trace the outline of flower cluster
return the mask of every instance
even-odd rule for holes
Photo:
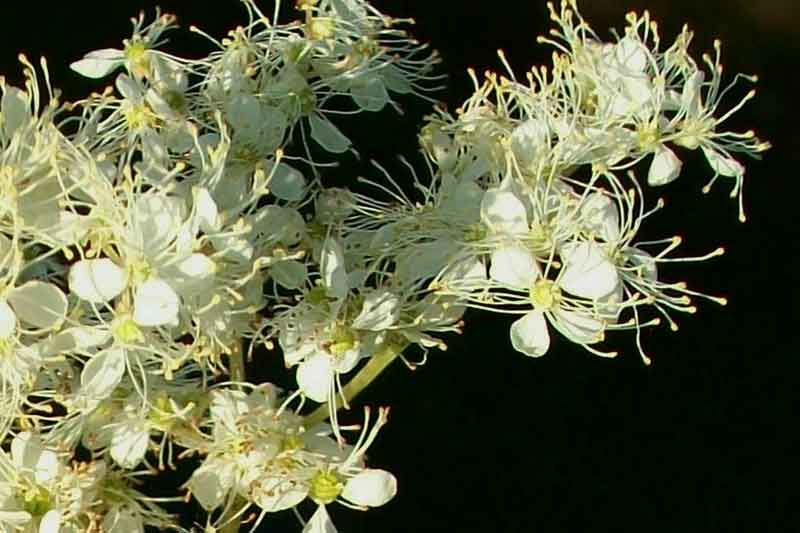
[[[359,511],[384,505],[397,491],[394,475],[366,464],[365,453],[387,420],[388,408],[354,426],[340,424],[337,412],[397,357],[414,369],[433,348],[446,349],[444,334],[461,331],[466,308],[520,315],[510,326],[510,343],[521,353],[539,357],[549,350],[551,329],[599,356],[616,355],[599,346],[609,330],[635,330],[642,359],[650,361],[638,339],[641,329],[665,319],[674,327],[670,312],[694,312],[693,298],[725,301],[661,279],[663,264],[709,258],[671,256],[680,239],[638,240],[639,227],[661,204],[645,209],[644,187],[666,185],[681,173],[680,149],[702,149],[715,180],[729,178],[743,218],[741,154],[754,156],[769,147],[752,134],[724,131],[724,123],[753,93],[726,111],[718,48],[700,67],[687,52],[692,33],[685,29],[666,50],[650,17],[630,15],[623,35],[603,43],[568,0],[550,10],[556,28],[544,42],[555,48],[552,69],[533,69],[525,80],[488,74],[454,116],[441,107],[426,119],[419,138],[431,178],[414,177],[412,193],[384,171],[388,184],[363,179],[378,195],[326,186],[324,169],[355,146],[335,124],[337,115],[400,108],[399,97],[430,98],[440,81],[437,55],[408,36],[403,27],[413,21],[384,16],[364,0],[297,0],[300,20],[283,24],[261,12],[253,0],[242,0],[249,21],[220,40],[201,32],[215,49],[203,59],[186,59],[163,51],[164,35],[176,28],[174,17],[157,12],[155,20],[133,19],[133,33],[120,49],[98,49],[72,64],[73,70],[89,78],[113,77],[113,86],[76,102],[61,103],[42,59],[39,71],[23,56],[25,88],[0,83],[0,437],[0,515],[2,531],[143,532],[146,527],[186,531],[159,503],[193,498],[207,513],[204,531],[235,531],[250,508],[258,509],[253,529],[274,512],[294,508],[307,533],[336,531],[325,506],[335,502]],[[278,348],[297,383],[293,392],[247,381],[245,363],[257,366],[256,347]],[[147,496],[136,485],[190,455],[202,461],[175,498]],[[296,507],[310,500],[317,508],[306,522]],[[646,184],[634,172],[645,162]]]

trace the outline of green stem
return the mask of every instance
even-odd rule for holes
[[[343,394],[348,404],[365,388],[380,375],[383,370],[398,356],[403,352],[405,346],[399,347],[390,343],[388,346],[374,354],[364,366],[360,370],[353,379],[346,384],[343,389]],[[330,409],[327,402],[321,405],[314,411],[304,418],[305,427],[310,427],[317,423],[321,422],[329,417]],[[336,408],[337,410],[341,407],[337,402]]]
[[[234,347],[234,348],[228,356],[228,362],[231,381],[238,382],[243,382],[245,379],[245,372],[241,341]]]
[[[231,381],[238,382],[243,382],[245,379],[245,372],[242,345],[240,341],[234,347],[228,357],[228,362]],[[241,514],[219,530],[219,533],[239,533],[241,524]],[[235,502],[231,508],[233,513],[240,505],[246,503],[241,498],[237,496]]]

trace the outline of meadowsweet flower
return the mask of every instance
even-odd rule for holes
[[[145,77],[151,74],[154,62],[160,59],[158,53],[154,50],[162,43],[161,36],[165,31],[175,27],[175,17],[171,15],[160,15],[158,8],[155,20],[149,24],[145,25],[143,11],[138,18],[133,19],[133,37],[123,41],[124,50],[107,48],[90,52],[82,59],[72,63],[70,68],[80,74],[90,78],[100,78],[104,77],[120,67],[124,66],[129,72],[138,77]]]
[[[699,66],[688,52],[691,34],[686,27],[666,50],[651,15],[630,13],[623,30],[604,41],[580,15],[573,0],[549,8],[555,28],[543,42],[554,47],[553,64],[518,77],[501,51],[506,75],[469,73],[475,91],[452,115],[441,105],[427,118],[418,138],[429,169],[424,180],[404,158],[412,179],[407,188],[376,163],[385,181],[358,178],[378,196],[323,185],[328,166],[357,147],[335,121],[338,115],[400,107],[399,94],[427,98],[440,79],[434,70],[439,56],[408,36],[402,26],[414,21],[386,16],[363,0],[296,0],[302,21],[283,23],[262,12],[253,0],[242,0],[248,20],[219,40],[194,27],[214,48],[204,58],[184,59],[159,50],[176,19],[158,12],[149,24],[141,14],[121,49],[94,50],[70,67],[90,79],[116,74],[113,86],[72,104],[60,105],[43,60],[41,77],[23,56],[25,88],[11,87],[0,77],[0,442],[0,529],[68,533],[85,531],[144,532],[146,528],[181,529],[158,502],[194,499],[207,514],[205,531],[240,522],[250,506],[253,530],[273,512],[293,509],[308,533],[335,533],[328,506],[337,503],[361,511],[387,504],[398,491],[393,474],[367,464],[365,455],[387,418],[388,408],[357,426],[341,425],[337,409],[350,407],[353,396],[397,357],[412,370],[425,362],[431,349],[447,349],[445,333],[462,333],[466,308],[517,315],[508,333],[513,348],[535,358],[549,351],[552,329],[596,355],[615,356],[597,347],[608,331],[633,330],[644,362],[640,331],[677,312],[695,313],[695,298],[726,301],[665,280],[667,264],[709,259],[723,250],[696,257],[673,257],[681,238],[641,241],[639,228],[663,203],[646,212],[641,176],[653,187],[678,179],[683,167],[676,147],[702,150],[715,175],[733,178],[741,209],[744,167],[738,154],[754,156],[769,147],[752,133],[724,132],[725,123],[754,93],[725,111],[722,99],[741,78],[724,87],[718,49]],[[202,461],[187,481],[187,498],[151,498],[133,488],[140,478],[193,454]],[[256,346],[276,346],[296,380],[297,391],[247,383]],[[344,437],[356,428],[355,443]]]

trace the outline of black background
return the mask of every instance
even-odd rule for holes
[[[735,129],[752,129],[775,145],[762,161],[748,162],[745,199],[749,222],[740,224],[726,184],[718,184],[709,196],[699,192],[709,173],[694,154],[681,153],[689,162],[681,179],[658,192],[667,199],[667,210],[650,220],[645,233],[654,238],[680,234],[685,237],[684,255],[703,253],[723,244],[728,253],[707,263],[679,265],[663,274],[671,280],[685,279],[692,288],[729,297],[728,307],[704,303],[697,314],[677,316],[682,329],[674,334],[664,327],[644,335],[654,363],[644,367],[628,334],[609,335],[609,344],[622,352],[614,361],[597,358],[557,337],[545,358],[533,360],[511,350],[506,319],[469,312],[465,335],[451,338],[448,352],[431,354],[428,365],[412,373],[400,364],[387,370],[362,396],[363,403],[392,406],[391,420],[370,452],[370,464],[392,470],[399,479],[399,495],[386,507],[364,513],[334,507],[334,518],[341,532],[494,532],[621,531],[635,529],[657,532],[797,531],[797,520],[790,517],[796,494],[797,325],[797,168],[800,145],[797,124],[799,13],[793,0],[677,0],[583,1],[581,11],[601,36],[608,37],[608,27],[623,28],[625,12],[647,8],[660,23],[663,41],[669,43],[684,22],[696,31],[694,54],[710,50],[714,37],[723,41],[723,62],[729,75],[737,71],[759,74],[758,97],[730,122]],[[416,35],[442,52],[451,87],[441,98],[454,109],[472,92],[465,68],[500,70],[494,51],[502,47],[519,75],[533,65],[547,63],[551,52],[534,41],[551,27],[543,1],[375,0],[386,14],[417,18]],[[76,99],[111,82],[82,80],[68,70],[67,64],[96,48],[115,47],[131,33],[128,17],[154,5],[143,0],[4,3],[0,35],[0,70],[12,84],[22,80],[15,56],[22,50],[33,60],[46,54],[54,85],[63,88],[67,99]],[[400,119],[389,111],[342,125],[364,155],[391,165],[395,153],[414,154],[417,120],[430,109],[414,103]],[[177,14],[182,25],[197,24],[216,36],[246,19],[236,0],[205,2],[172,0],[159,3],[165,11]],[[205,49],[199,38],[174,39],[176,52],[199,55]],[[266,524],[258,531],[300,531],[289,516]],[[249,368],[254,377],[279,366],[272,355]],[[377,175],[366,163],[354,163],[355,170],[338,178],[363,174]]]

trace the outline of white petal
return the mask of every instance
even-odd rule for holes
[[[277,283],[286,288],[293,289],[298,289],[303,286],[308,279],[308,270],[304,263],[294,260],[286,260],[273,264],[270,268],[270,273]]]
[[[28,432],[22,432],[13,439],[11,445],[11,452],[14,465],[18,469],[26,473],[32,473],[36,482],[42,484],[57,478],[61,471],[61,465],[56,453],[45,448],[38,436]]]
[[[80,394],[85,397],[91,402],[98,402],[109,397],[121,380],[126,368],[126,353],[124,349],[117,347],[113,347],[99,352],[93,356],[85,366],[81,374],[81,385]]]
[[[304,500],[307,496],[308,490],[301,485],[290,480],[274,477],[265,479],[259,486],[257,490],[253,490],[252,495],[256,504],[265,512],[276,512],[294,507]]]
[[[524,167],[528,167],[536,161],[536,155],[549,147],[549,141],[550,133],[546,121],[539,119],[533,118],[525,121],[515,128],[511,135],[511,147],[520,165]]]
[[[617,61],[628,70],[639,73],[643,72],[648,65],[647,50],[640,40],[629,37],[624,37],[616,44],[614,50]]]
[[[481,203],[481,214],[484,220],[491,229],[498,233],[516,235],[525,233],[529,230],[526,210],[523,204],[512,192],[490,188],[483,196]]]
[[[384,470],[378,469],[368,469],[361,472],[347,481],[342,493],[342,497],[357,505],[372,507],[382,506],[394,497],[397,492],[397,481],[394,475]]]
[[[285,163],[281,162],[275,167],[268,170],[271,174],[268,186],[273,195],[280,199],[290,201],[298,201],[302,199],[306,190],[306,181],[302,173],[298,170]]]
[[[487,279],[487,271],[486,266],[482,258],[476,257],[466,257],[448,267],[444,272],[441,277],[449,286],[469,290],[473,290],[484,286]]]
[[[195,470],[187,484],[188,489],[206,511],[210,511],[222,505],[234,483],[233,466],[221,461],[206,460],[199,468]]]
[[[400,300],[397,295],[386,289],[379,289],[366,294],[361,311],[352,323],[352,328],[378,331],[386,329],[396,322],[400,313]]]
[[[674,180],[681,174],[682,163],[672,150],[663,145],[659,145],[655,150],[653,159],[649,168],[647,181],[649,185],[654,186],[664,185]]]
[[[360,82],[350,88],[350,92],[353,99],[357,106],[365,110],[375,112],[380,111],[389,101],[389,96],[385,86],[381,79],[377,76],[369,76],[367,79]]]
[[[450,239],[444,238],[415,246],[412,250],[397,257],[395,271],[398,281],[405,285],[410,285],[420,280],[435,276],[448,266],[454,254],[458,252],[458,244]]]
[[[302,532],[303,533],[338,533],[328,514],[324,505],[320,505],[307,523]]]
[[[13,310],[8,304],[5,299],[0,299],[0,339],[4,339],[10,337],[16,329],[16,315]]]
[[[107,329],[89,326],[78,326],[64,329],[46,341],[41,346],[41,356],[47,356],[67,352],[83,351],[103,344],[111,338],[111,332]]]
[[[32,515],[24,511],[10,511],[0,510],[0,522],[13,528],[9,531],[16,531],[15,527],[20,528],[32,520]],[[24,528],[23,531],[27,531]]]
[[[574,342],[581,344],[590,344],[598,342],[603,339],[604,324],[599,320],[580,313],[560,309],[555,312],[557,319],[553,324],[565,337]]]
[[[236,432],[235,421],[241,418],[241,416],[249,412],[249,407],[244,392],[235,390],[221,390],[217,389],[212,394],[212,399],[210,409],[210,414],[215,423],[214,429],[215,433],[221,428],[226,429],[233,433]]]
[[[170,285],[159,279],[149,279],[138,287],[134,296],[134,308],[133,319],[138,325],[147,326],[169,325],[174,326],[178,324],[178,314],[180,307],[180,299]]]
[[[344,135],[326,118],[314,113],[309,116],[309,120],[312,138],[326,150],[333,153],[342,153],[348,150],[351,145],[350,140]]]
[[[511,325],[510,334],[512,345],[516,350],[526,355],[537,357],[544,355],[549,350],[550,340],[547,326],[547,322],[543,313],[539,311],[533,311],[526,314]]]
[[[144,528],[143,521],[140,513],[136,512],[129,508],[116,504],[107,512],[103,520],[102,526],[104,533],[144,533]]]
[[[131,215],[136,235],[139,239],[145,253],[151,252],[151,256],[164,249],[178,234],[184,223],[186,216],[186,205],[183,198],[158,194],[145,194],[137,197]]]
[[[323,279],[328,295],[335,298],[344,298],[347,294],[349,289],[345,267],[343,252],[340,245],[333,237],[327,237],[324,242],[321,253],[320,266]]]
[[[19,320],[37,328],[48,329],[58,326],[63,320],[66,314],[67,306],[67,298],[58,287],[48,282],[36,281],[31,281],[13,289],[8,294],[8,301],[13,307]]]
[[[300,241],[305,233],[306,226],[305,221],[302,216],[296,209],[271,205],[260,209],[254,218],[253,224],[254,230],[259,233],[268,234],[278,241],[288,246],[292,246]]]
[[[299,389],[308,397],[317,402],[322,403],[326,402],[333,386],[334,372],[330,358],[324,354],[316,354],[300,364],[298,367],[296,376]]]
[[[149,441],[149,431],[145,424],[139,418],[131,418],[114,427],[110,450],[111,456],[117,464],[123,468],[130,469],[134,468],[141,462],[145,455]]]
[[[599,315],[608,323],[617,323],[622,310],[620,303],[624,298],[623,284],[619,284],[616,289],[607,295],[596,300],[595,302]]]
[[[61,511],[54,509],[53,510],[47,511],[40,521],[39,533],[59,533],[61,521]]]
[[[688,116],[693,117],[698,113],[702,103],[702,87],[705,76],[705,72],[697,70],[686,81],[683,88],[681,96],[681,106],[685,109]]]
[[[217,270],[217,265],[213,260],[203,253],[193,253],[175,265],[174,277],[165,274],[175,284],[175,288],[185,295],[190,296],[207,292],[212,288]]]
[[[615,242],[619,239],[620,231],[619,211],[616,202],[607,195],[600,193],[590,193],[586,198],[585,202],[581,206],[581,212],[586,229],[593,232],[607,242]]]
[[[702,149],[706,157],[709,164],[713,170],[723,176],[735,177],[736,176],[742,176],[745,171],[744,167],[736,160],[712,149],[703,146]]]
[[[68,276],[69,290],[83,300],[95,303],[100,303],[108,301],[120,294],[125,288],[127,281],[125,271],[119,267],[107,258],[98,259],[82,260],[76,263],[71,268]]]
[[[639,268],[637,275],[644,279],[652,282],[657,280],[657,274],[658,274],[656,262],[652,255],[645,251],[634,247],[629,247],[625,249],[625,256],[632,265]]]
[[[565,244],[562,248],[561,257],[564,262],[564,267],[558,281],[559,286],[565,290],[575,295],[592,299],[600,298],[615,290],[620,281],[616,267],[610,261],[598,243],[586,241],[588,242],[571,243]]]
[[[346,351],[337,356],[336,360],[332,362],[332,368],[336,373],[343,374],[350,372],[361,359],[362,354],[360,346],[355,347]]]
[[[206,233],[212,233],[218,230],[220,226],[220,217],[216,203],[206,187],[199,187],[193,191],[194,195],[194,205],[196,222],[200,230]]]
[[[521,246],[508,246],[492,251],[489,273],[490,278],[496,281],[521,290],[527,290],[530,286],[539,276],[540,270],[532,253],[527,249]]]
[[[442,212],[459,220],[466,224],[479,223],[482,200],[485,193],[474,181],[459,181],[448,188],[443,199],[441,199],[440,208]],[[445,186],[443,183],[443,190]]]
[[[98,79],[105,76],[124,64],[124,53],[116,49],[101,49],[86,54],[83,59],[77,61],[70,64],[70,68],[74,71],[86,77]]]
[[[11,137],[18,128],[28,121],[31,115],[27,93],[15,87],[4,86],[3,91],[2,100],[0,100],[0,109],[3,119],[1,127],[7,138]]]

